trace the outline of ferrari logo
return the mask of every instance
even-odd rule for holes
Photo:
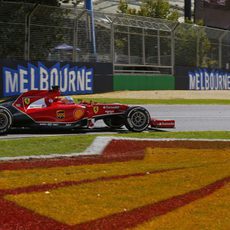
[[[25,98],[24,101],[25,104],[28,105],[30,104],[30,98]]]
[[[60,110],[56,111],[56,117],[59,119],[64,119],[65,117],[65,111],[63,110]]]
[[[93,111],[96,115],[99,111],[99,106],[94,106],[93,109]]]

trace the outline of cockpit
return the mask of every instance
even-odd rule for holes
[[[48,106],[47,105],[45,101],[45,98],[41,98],[41,99],[35,101],[29,105],[27,109],[44,108]]]
[[[49,106],[53,103],[70,104],[74,104],[74,101],[72,97],[70,96],[66,96],[62,97],[58,97],[54,99],[50,98],[42,98],[35,101],[29,105],[27,109],[28,109],[45,108]]]

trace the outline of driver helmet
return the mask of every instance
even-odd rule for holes
[[[63,97],[61,101],[66,104],[73,104],[74,102],[73,98],[70,96],[65,96],[64,99]]]

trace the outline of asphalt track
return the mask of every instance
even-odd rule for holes
[[[230,105],[147,105],[143,107],[145,107],[148,109],[152,117],[159,119],[174,119],[176,122],[176,129],[157,130],[160,131],[167,131],[171,132],[178,131],[230,131]],[[48,130],[44,129],[42,130],[12,130],[9,134],[4,136],[0,136],[0,139],[13,139],[37,136],[68,135],[100,134],[127,133],[128,131],[124,128],[119,130],[115,132],[110,129],[105,127],[104,123],[99,121],[96,124],[94,129],[90,130],[86,129],[74,130]],[[150,132],[157,131],[154,129],[150,130]]]
[[[176,128],[172,131],[230,131],[230,105],[152,105],[147,108],[149,108],[152,116],[157,118],[174,119],[176,122]]]

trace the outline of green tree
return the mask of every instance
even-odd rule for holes
[[[175,58],[175,64],[179,66],[191,66],[208,67],[212,61],[208,57],[209,51],[210,53],[211,45],[210,40],[209,40],[205,31],[204,27],[200,27],[196,25],[192,25],[184,24],[186,25],[181,25],[178,29],[176,33],[176,37]]]
[[[121,13],[128,13],[128,4],[126,0],[120,0],[119,3],[118,7],[118,11],[116,12]]]
[[[148,17],[158,18],[162,19],[166,19],[170,20],[177,21],[179,17],[179,14],[177,10],[172,10],[170,7],[169,1],[167,0],[142,0],[142,2],[140,6],[140,9],[132,8],[129,7],[127,1],[125,0],[120,0],[118,7],[118,12],[127,14],[143,16]]]

